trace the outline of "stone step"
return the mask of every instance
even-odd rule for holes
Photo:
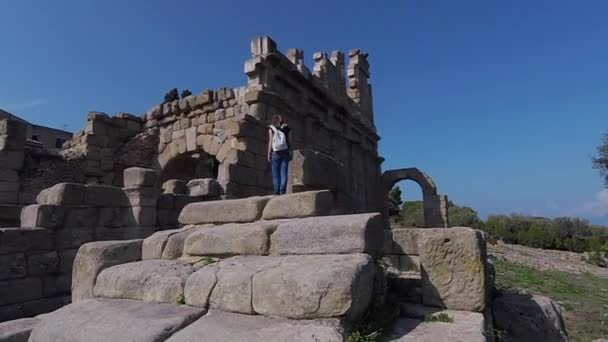
[[[401,318],[396,321],[391,329],[386,335],[386,341],[395,342],[444,341],[455,342],[483,342],[492,341],[491,338],[486,337],[486,323],[483,314],[474,312],[450,310],[446,310],[418,305],[407,304],[401,307],[403,313],[416,318]],[[441,313],[445,314],[449,318],[450,322],[445,322],[440,319],[436,321],[425,320],[424,317],[430,315],[436,317]]]
[[[252,222],[260,219],[269,220],[310,217],[315,216],[325,216],[334,213],[334,199],[332,193],[327,190],[319,190],[276,196],[257,196],[239,199],[207,201],[188,204],[180,213],[179,222],[185,225],[191,224],[224,223],[237,223]]]
[[[336,319],[312,320],[298,320],[274,319],[257,315],[244,315],[215,310],[211,310],[204,316],[172,336],[166,342],[208,342],[231,341],[264,342],[273,341],[296,342],[340,342],[344,341],[344,329],[340,320]]]
[[[201,268],[194,272],[192,267],[179,260],[148,260],[109,267],[102,271],[97,278],[94,289],[95,296],[109,298],[127,298],[155,302],[177,302],[183,293],[186,305],[246,314],[260,314],[269,316],[302,319],[341,317],[354,320],[362,315],[370,303],[374,280],[375,266],[371,257],[365,254],[342,255],[272,256],[242,256],[225,259]]]
[[[169,304],[147,303],[141,301],[125,299],[90,299],[73,303],[51,313],[44,315],[40,322],[34,326],[29,339],[30,342],[82,342],[131,341],[150,342],[163,341],[179,330],[201,317],[207,310],[181,305]]]
[[[176,259],[182,256],[219,256],[223,257],[238,255],[288,255],[365,253],[376,256],[381,248],[380,233],[383,228],[383,220],[379,213],[343,215],[290,219],[266,220],[248,223],[229,223],[218,225],[207,224],[203,225],[189,225],[180,229],[157,232],[143,241],[143,259]]]
[[[5,342],[27,342],[32,330],[40,321],[38,318],[24,318],[11,321],[0,323],[0,341]]]

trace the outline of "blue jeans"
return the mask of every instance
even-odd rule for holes
[[[286,193],[288,173],[289,155],[289,151],[280,151],[278,152],[272,152],[271,160],[274,192],[277,195]]]

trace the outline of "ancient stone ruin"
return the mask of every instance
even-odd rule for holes
[[[347,65],[343,53],[315,53],[312,72],[303,63],[303,51],[291,48],[284,56],[268,36],[252,40],[252,58],[244,63],[248,84],[241,88],[223,88],[154,107],[143,116],[90,113],[85,131],[75,133],[56,156],[27,150],[22,125],[13,120],[1,121],[0,175],[2,187],[3,223],[15,226],[0,228],[0,323],[0,341],[344,341],[381,311],[391,307],[395,316],[385,334],[388,341],[494,341],[493,325],[502,326],[529,308],[530,301],[494,300],[493,271],[487,257],[483,233],[467,227],[448,228],[447,196],[439,194],[431,178],[414,168],[381,172],[382,158],[378,155],[367,54],[351,49]],[[281,112],[293,128],[294,159],[290,166],[288,195],[270,196],[270,172],[266,160],[266,126],[271,116]],[[385,198],[392,184],[403,179],[414,179],[423,187],[426,228],[389,229]],[[543,328],[515,330],[513,337],[567,341],[558,307],[549,302],[532,323]],[[446,314],[453,323],[427,322],[424,317]]]

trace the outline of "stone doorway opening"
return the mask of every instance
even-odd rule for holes
[[[161,184],[171,179],[178,179],[187,182],[193,179],[208,178],[218,179],[218,175],[220,162],[213,156],[201,151],[195,151],[195,152],[180,154],[169,160],[162,170],[160,180],[161,180]]]

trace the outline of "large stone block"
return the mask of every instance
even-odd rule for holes
[[[95,240],[95,232],[94,227],[83,227],[79,228],[65,228],[56,230],[55,235],[55,247],[58,249],[70,249],[77,248],[84,244]]]
[[[0,341],[5,342],[27,342],[33,328],[39,323],[40,319],[36,318],[24,318],[16,320],[0,323]]]
[[[255,221],[261,218],[263,210],[270,198],[268,197],[250,197],[250,198],[204,202],[200,202],[188,204],[180,213],[179,220],[180,224],[198,224],[213,223],[250,222]]]
[[[19,182],[9,181],[4,181],[0,180],[0,192],[15,192],[19,191],[20,186]]]
[[[222,189],[218,181],[212,178],[206,178],[204,179],[194,179],[190,180],[187,184],[188,190],[188,195],[195,197],[212,198],[217,197],[221,195]]]
[[[289,165],[288,186],[288,192],[297,192],[296,189],[304,188],[305,189],[328,189],[333,191],[337,190],[339,176],[342,174],[342,166],[335,160],[326,154],[308,149],[295,150],[293,154],[293,158]]]
[[[378,254],[382,242],[383,224],[382,215],[375,213],[370,214],[362,214],[316,217],[291,220],[280,224],[271,239],[271,253],[276,254],[334,254],[367,253],[373,255]]]
[[[56,228],[62,225],[63,223],[65,212],[64,207],[55,205],[45,205],[36,204],[23,207],[21,214],[21,227],[33,227]]]
[[[493,300],[492,309],[495,328],[506,332],[506,336],[500,341],[511,342],[564,341],[568,341],[568,336],[562,319],[560,307],[549,298],[535,295],[510,293],[508,292],[503,292]]]
[[[24,154],[23,150],[18,151],[2,150],[0,153],[0,164],[3,168],[7,169],[16,170],[20,170],[23,166],[24,158]]]
[[[15,253],[17,254],[0,255],[0,280],[8,279],[13,278],[19,278],[24,277],[27,273],[27,264],[25,255],[22,253]]]
[[[357,320],[366,310],[371,300],[375,272],[375,268],[372,258],[363,254],[345,255],[293,256],[281,258],[280,265],[265,269],[253,276],[253,291],[252,306],[256,313],[268,316],[302,319],[338,317],[343,316],[351,320]]]
[[[310,191],[274,197],[269,201],[264,210],[263,214],[263,218],[267,220],[275,219],[304,217],[315,216],[325,216],[330,214],[333,208],[333,196],[331,192],[327,190]]]
[[[141,259],[142,244],[143,240],[129,240],[127,241],[102,241],[89,243],[80,247],[73,264],[72,281],[72,301],[75,302],[93,297],[93,290],[97,276],[105,268],[120,264],[136,261]]]
[[[213,310],[206,315],[177,333],[166,341],[171,342],[207,342],[230,341],[265,342],[271,341],[298,342],[342,342],[344,338],[344,329],[341,321],[337,319],[317,320],[293,320],[275,319],[259,316],[244,315]]]
[[[487,295],[486,276],[486,246],[481,232],[468,228],[452,228],[448,229],[439,228],[435,229],[426,229],[419,240],[419,246],[422,281],[423,304],[457,310],[481,312],[485,309]]]
[[[142,260],[161,259],[165,248],[170,237],[175,234],[190,231],[194,226],[186,226],[179,229],[159,231],[147,238],[143,241],[142,254]]]
[[[4,280],[6,281],[0,281],[0,299],[0,306],[8,304],[20,303],[41,298],[43,295],[42,279],[36,278],[29,277],[30,278]]]
[[[142,342],[163,341],[180,329],[194,321],[203,315],[205,311],[198,308],[168,304],[155,304],[132,300],[104,299],[93,299],[71,304],[47,315],[34,328],[28,341],[33,342],[80,342],[84,341],[91,342],[124,341]]]
[[[152,187],[155,185],[157,178],[156,170],[137,167],[132,167],[124,170],[124,187],[128,188],[135,187]]]
[[[58,183],[51,187],[43,190],[37,195],[36,200],[37,204],[62,205],[81,205],[84,201],[86,189],[85,184],[73,183]]]
[[[63,227],[68,228],[87,228],[94,227],[99,223],[100,212],[100,208],[88,207],[66,207],[65,209],[66,211],[64,220]]]
[[[122,188],[127,197],[131,206],[152,207],[156,207],[159,198],[161,194],[161,190],[154,188],[146,188],[139,187],[135,188]]]
[[[204,308],[209,308],[209,299],[214,288],[217,282],[217,273],[219,270],[218,266],[212,264],[198,270],[189,276],[185,284],[184,292],[186,304],[193,306]]]
[[[112,266],[101,271],[97,278],[94,289],[94,295],[97,297],[123,299],[131,299],[142,300],[146,302],[171,303],[175,303],[184,292],[184,288],[186,280],[193,271],[192,266],[181,261],[173,260],[148,260]]]
[[[170,235],[168,239],[165,247],[162,254],[162,259],[176,259],[182,257],[186,238],[193,232],[189,230],[185,230],[187,231],[177,233]]]
[[[236,224],[229,224],[218,226],[202,227],[198,228],[186,238],[184,245],[184,253],[191,255],[264,255],[269,253],[270,241],[270,236],[276,228],[278,223],[268,222],[254,222],[256,223]]]
[[[55,273],[58,271],[59,260],[58,255],[56,251],[53,251],[44,253],[29,255],[27,259],[28,263],[28,275],[43,275]]]
[[[5,169],[0,169],[0,181],[7,182],[16,182],[19,180],[19,176],[17,171],[13,170]]]
[[[52,230],[41,228],[0,228],[0,254],[18,253],[19,252],[41,250],[48,250],[52,249],[54,245],[53,232]]]
[[[85,205],[95,206],[102,207],[125,207],[129,206],[129,202],[126,195],[121,188],[114,187],[110,186],[98,185],[86,185],[85,201]]]
[[[421,321],[422,317],[416,317],[420,319],[406,318],[401,318],[395,321],[391,331],[386,332],[386,341],[395,342],[441,341],[460,342],[487,342],[492,340],[487,337],[484,315],[480,313],[450,310],[442,311],[435,310],[435,314],[443,313],[449,316],[454,321],[452,323],[436,322],[425,322]],[[428,315],[432,315],[432,310]]]
[[[419,254],[419,248],[418,246],[421,235],[424,234],[426,229],[414,228],[406,228],[402,229],[394,229],[390,231],[391,235],[390,237],[386,236],[387,240],[385,246],[390,245],[391,251],[387,254],[391,254],[414,255]],[[392,238],[392,245],[390,242],[388,238]]]
[[[163,183],[162,188],[164,191],[164,193],[179,194],[187,194],[188,190],[187,184],[183,180],[177,179],[172,179]]]

